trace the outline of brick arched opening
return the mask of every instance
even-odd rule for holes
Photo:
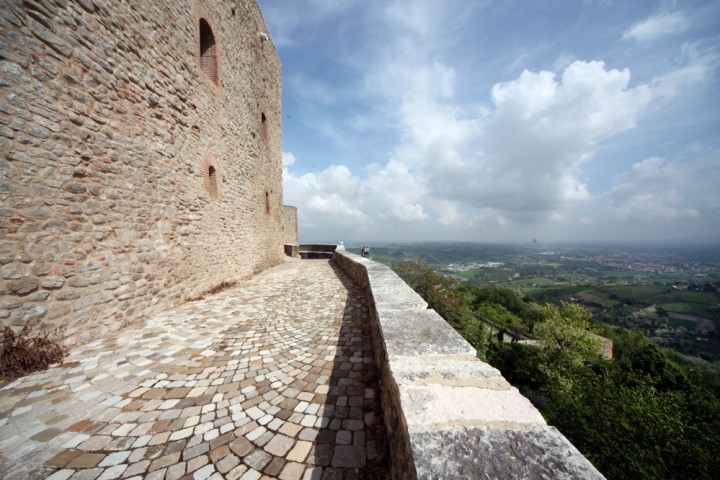
[[[208,167],[208,175],[209,185],[208,187],[211,198],[216,199],[217,197],[217,173],[215,167],[212,165]]]
[[[203,187],[211,200],[219,200],[221,196],[221,174],[220,169],[213,155],[210,155],[204,158],[202,170],[202,175]]]
[[[204,18],[199,19],[200,39],[200,67],[202,71],[213,83],[217,85],[219,81],[218,70],[218,63],[217,46],[213,32],[209,24]]]
[[[265,112],[261,112],[260,133],[262,139],[267,141],[267,122],[268,124],[267,119]]]

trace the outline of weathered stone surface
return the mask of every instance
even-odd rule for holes
[[[471,386],[496,389],[510,389],[509,384],[497,369],[484,362],[476,360],[458,360],[450,358],[444,358],[430,359],[422,357],[409,356],[411,357],[396,357],[392,360],[390,368],[397,383],[403,385],[419,385],[438,384],[450,386]]]
[[[491,478],[496,479],[589,479],[600,479],[604,478],[556,428],[550,427],[534,430],[504,430],[481,428],[465,428],[460,427],[434,431],[424,431],[411,434],[411,440],[417,468],[417,479]]]
[[[243,4],[242,13],[233,17],[224,3],[162,0],[138,3],[80,1],[44,2],[34,1],[0,3],[1,86],[0,91],[0,178],[0,217],[4,218],[0,257],[0,293],[38,303],[48,310],[41,325],[51,328],[62,325],[69,342],[77,342],[81,334],[90,338],[202,294],[225,282],[237,282],[284,260],[282,198],[280,64],[272,42],[258,42],[258,31],[268,33],[256,1]],[[201,17],[210,24],[220,58],[216,75],[201,70],[199,45]],[[101,291],[117,292],[109,296],[97,296]]]
[[[8,291],[14,294],[21,295],[26,295],[38,289],[40,284],[39,280],[35,278],[30,277],[26,277],[19,280],[15,280],[7,282],[7,287]]]
[[[44,317],[47,311],[46,307],[42,305],[34,305],[30,306],[24,306],[14,311],[11,316],[12,325],[23,326],[29,322],[32,322],[40,319]]]
[[[378,311],[381,332],[385,342],[388,356],[391,361],[396,356],[442,356],[446,357],[450,355],[471,359],[476,357],[476,352],[435,310],[413,310],[409,311]]]
[[[403,411],[411,433],[418,429],[428,429],[460,425],[481,425],[498,427],[543,426],[547,423],[534,406],[513,387],[506,390],[498,390],[474,387],[451,387],[440,385],[418,386],[407,386],[399,385]]]
[[[60,288],[64,285],[65,281],[64,277],[58,276],[50,276],[44,277],[41,281],[41,286],[46,289],[55,289]]]

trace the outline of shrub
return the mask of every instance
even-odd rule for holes
[[[0,361],[0,377],[10,381],[33,372],[47,369],[51,364],[60,362],[67,354],[67,348],[55,341],[48,338],[51,332],[46,332],[34,337],[30,337],[30,327],[28,323],[17,335],[7,326],[4,331],[4,346]]]

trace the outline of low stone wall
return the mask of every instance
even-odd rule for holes
[[[338,245],[332,244],[300,244],[300,251],[307,252],[318,252],[331,253],[335,251]]]
[[[528,478],[581,479],[600,479],[604,478],[580,452],[554,427],[548,426],[534,406],[503,378],[498,370],[478,360],[474,349],[418,295],[387,266],[338,249],[333,256],[336,262],[368,295],[376,363],[379,370],[383,409],[390,446],[392,478],[397,479],[482,478],[522,479]]]
[[[338,246],[334,244],[301,244],[299,247],[299,255],[301,259],[329,259],[333,258],[333,253]]]
[[[300,256],[299,245],[295,244],[285,244],[284,247],[284,251],[287,256],[295,258],[300,258]]]

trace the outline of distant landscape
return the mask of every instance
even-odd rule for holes
[[[371,258],[387,264],[476,349],[478,357],[496,368],[539,409],[549,424],[558,428],[608,479],[720,479],[720,372],[720,246],[705,246],[592,244],[546,245],[534,242],[524,245],[501,245],[458,243],[390,244],[370,245]],[[350,251],[358,251],[360,246],[351,245]]]
[[[544,244],[534,242],[524,245],[478,244],[474,243],[417,243],[372,245],[371,252],[373,260],[391,265],[410,260],[421,261],[438,272],[458,278],[466,285],[481,286],[491,284],[520,290],[539,301],[559,304],[563,302],[578,303],[591,311],[595,320],[640,331],[659,345],[671,348],[681,354],[720,366],[720,245]],[[352,245],[347,248],[354,252],[361,247]]]

